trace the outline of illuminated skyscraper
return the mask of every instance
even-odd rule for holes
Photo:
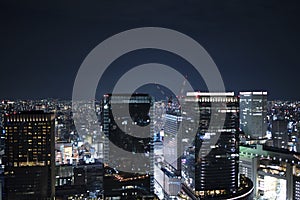
[[[54,170],[55,166],[54,159],[54,147],[55,143],[54,138],[54,128],[55,122],[53,114],[36,111],[24,112],[17,114],[7,115],[4,120],[4,128],[6,136],[5,149],[5,195],[6,199],[51,199],[55,196],[54,180],[55,182]]]
[[[267,92],[240,92],[240,123],[240,127],[245,133],[245,134],[250,136],[253,138],[261,138],[265,136],[266,135],[267,127],[266,119],[267,111]]]
[[[169,199],[175,199],[178,194],[180,193],[181,189],[181,154],[182,156],[181,147],[181,132],[182,134],[181,123],[182,119],[180,106],[177,102],[173,100],[169,100],[166,109],[164,129],[163,150],[163,155],[164,159],[160,162],[157,162],[155,168],[155,178],[158,184],[162,187],[164,195],[164,199],[168,200]]]
[[[232,93],[213,93],[189,92],[183,102],[182,108],[183,112],[183,131],[182,136],[183,140],[187,140],[187,144],[184,145],[185,150],[183,158],[182,175],[184,179],[184,187],[190,189],[197,197],[206,198],[216,198],[228,195],[233,195],[238,192],[239,177],[238,170],[239,152],[238,139],[239,117],[239,99]],[[224,124],[210,124],[213,115],[219,120],[222,115],[224,118]],[[214,143],[210,139],[219,133],[220,135]],[[193,137],[188,137],[188,135],[193,135]],[[183,139],[186,137],[191,140]]]
[[[175,170],[177,174],[180,174],[181,166],[181,132],[182,134],[181,125],[182,118],[181,114],[181,110],[180,108],[173,105],[167,107],[166,112],[165,118],[164,133],[164,143],[163,141],[164,147],[163,145],[164,153],[164,161],[168,164]]]

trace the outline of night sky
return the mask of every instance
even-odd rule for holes
[[[54,98],[71,99],[73,84],[78,70],[82,62],[91,50],[108,37],[125,30],[140,27],[150,26],[170,28],[188,35],[200,43],[209,53],[218,67],[224,80],[225,86],[228,91],[265,90],[269,91],[269,99],[300,100],[300,86],[299,82],[300,68],[299,54],[300,50],[300,1],[256,0],[246,1],[236,0],[205,1],[199,0],[133,0],[108,0],[86,1],[69,0],[53,1],[27,1],[1,0],[0,7],[0,94],[0,99],[37,99],[50,97]],[[166,64],[174,67],[183,66],[187,68],[186,73],[193,75],[187,63],[166,52],[154,51],[138,51],[123,56],[111,65],[105,77],[101,79],[97,97],[110,90],[112,86],[121,74],[135,65],[154,61]],[[205,86],[199,82],[199,90],[205,90]],[[196,76],[192,80],[197,81]]]

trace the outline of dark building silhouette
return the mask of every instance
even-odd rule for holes
[[[104,163],[106,167],[104,175],[104,193],[106,197],[120,197],[125,198],[140,197],[154,194],[153,159],[153,140],[154,134],[152,116],[154,111],[153,109],[153,98],[146,94],[135,94],[131,95],[116,94],[112,95],[104,95],[101,108],[102,112],[101,117],[104,135],[105,135],[104,148]],[[136,127],[142,127],[140,129]]]
[[[93,163],[95,164],[75,165],[77,166],[71,165],[57,166],[56,169],[55,199],[73,199],[77,197],[84,197],[91,196],[91,192],[96,196],[99,196],[103,193],[103,173],[104,171],[102,163]]]
[[[54,168],[55,170],[54,155],[54,126],[55,124],[54,115],[49,113],[45,113],[41,111],[34,111],[30,112],[24,112],[5,116],[4,123],[4,128],[6,137],[5,142],[5,157],[4,161],[5,167],[5,199],[53,199],[55,194],[55,188],[54,183],[55,179]]]
[[[285,149],[287,148],[288,140],[289,139],[288,130],[287,125],[288,127],[288,121],[283,119],[283,120],[278,119],[272,121],[272,133],[273,147]]]

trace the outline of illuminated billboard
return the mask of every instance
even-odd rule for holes
[[[261,175],[259,175],[258,180],[258,189],[259,195],[263,197],[265,199],[287,199],[286,193],[287,195],[286,187],[287,181],[284,179],[266,175],[267,176]]]

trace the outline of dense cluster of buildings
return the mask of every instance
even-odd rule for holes
[[[1,134],[0,152],[1,160],[1,182],[2,199],[205,199],[300,199],[300,180],[299,125],[300,104],[296,102],[267,101],[267,92],[241,92],[237,95],[232,92],[188,92],[182,99],[170,98],[165,101],[156,101],[148,94],[118,95],[104,95],[100,101],[76,102],[78,116],[72,109],[72,102],[55,100],[23,101],[4,101],[0,102],[1,118],[0,130]]]

